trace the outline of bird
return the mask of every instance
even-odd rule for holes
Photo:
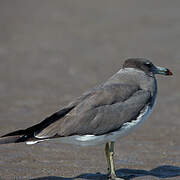
[[[27,144],[33,144],[44,141],[59,138],[59,142],[64,143],[82,146],[93,146],[101,144],[105,144],[105,152],[108,168],[108,179],[123,179],[117,177],[114,164],[114,147],[115,141],[130,133],[144,122],[151,113],[155,104],[157,95],[157,81],[155,75],[158,74],[170,76],[174,74],[169,69],[162,67],[156,66],[149,60],[145,58],[129,58],[124,61],[122,68],[106,81],[85,92],[80,96],[76,98],[66,106],[49,116],[39,123],[25,129],[22,129],[11,132],[0,137],[0,144],[17,143],[25,142]]]

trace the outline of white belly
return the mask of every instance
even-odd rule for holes
[[[122,127],[118,130],[113,132],[111,132],[105,135],[97,135],[99,136],[93,135],[85,135],[81,136],[77,135],[67,137],[59,138],[60,142],[70,144],[84,146],[90,146],[99,144],[103,144],[107,142],[114,141],[118,138],[126,135],[131,132],[143,123],[148,117],[152,111],[152,108],[149,106],[148,106],[142,111],[141,112],[139,116],[138,116],[136,120],[132,120],[131,122],[124,123]]]

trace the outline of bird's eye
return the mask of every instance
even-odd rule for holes
[[[144,64],[148,67],[151,67],[153,65],[149,62],[147,62]]]

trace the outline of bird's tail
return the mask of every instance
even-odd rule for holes
[[[25,139],[24,141],[20,141],[21,138],[22,140],[22,136],[23,138],[25,134],[25,130],[18,130],[7,134],[0,137],[0,144],[16,143],[21,142],[25,142]]]
[[[24,130],[20,130],[14,131],[5,135],[1,136],[0,139],[0,145],[3,144],[15,143],[19,143],[24,142],[29,145],[35,144],[42,141],[48,140],[51,138],[40,138],[42,139],[36,138],[33,134],[32,136],[32,132],[29,132],[29,129],[36,127],[34,126],[33,126],[29,128]]]
[[[39,123],[32,126],[28,128],[27,129],[14,131],[10,133],[4,135],[0,137],[0,144],[16,143],[25,142],[27,143],[25,144],[34,144],[43,141],[59,137],[55,134],[54,134],[50,136],[40,138],[37,136],[36,135],[44,129],[46,128],[53,123],[54,123],[63,117],[74,108],[74,106],[70,106],[72,107],[64,108],[48,117]]]

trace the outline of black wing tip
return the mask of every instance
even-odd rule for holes
[[[16,130],[18,131],[14,131],[9,133],[2,136],[1,137],[1,138],[9,136],[13,136],[24,135],[25,131],[26,130]]]

